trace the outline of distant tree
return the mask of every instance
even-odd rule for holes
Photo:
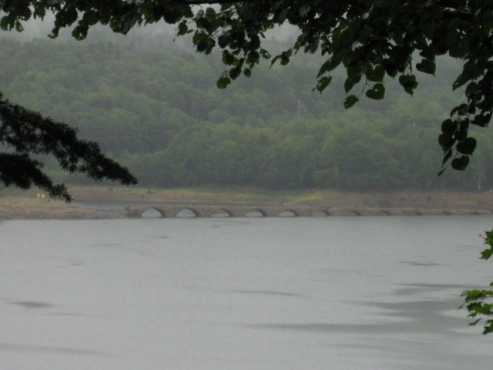
[[[348,108],[358,102],[363,94],[370,99],[383,99],[385,95],[385,76],[395,77],[410,96],[418,86],[416,71],[434,75],[436,68],[435,57],[446,54],[463,62],[463,71],[452,84],[453,89],[464,87],[465,102],[453,108],[448,119],[443,121],[439,141],[444,153],[442,172],[449,166],[457,170],[465,170],[476,147],[476,140],[469,135],[470,125],[487,126],[492,116],[493,104],[493,2],[482,0],[421,0],[405,1],[381,0],[305,1],[283,0],[260,1],[198,0],[117,0],[109,2],[79,1],[40,1],[36,0],[10,1],[0,1],[1,12],[0,27],[4,30],[23,30],[22,23],[32,18],[43,18],[50,12],[56,15],[51,37],[57,37],[62,28],[73,26],[72,35],[79,40],[86,37],[90,27],[97,24],[108,25],[114,32],[125,33],[136,26],[161,21],[177,25],[177,35],[193,34],[192,39],[197,51],[209,54],[215,46],[222,48],[222,60],[229,68],[218,80],[217,85],[223,89],[241,74],[249,77],[261,59],[271,59],[271,54],[261,45],[265,32],[278,25],[289,23],[299,30],[299,35],[291,47],[272,58],[272,63],[288,64],[292,55],[300,51],[306,53],[321,53],[325,59],[320,66],[314,90],[322,92],[332,81],[332,72],[339,66],[346,68],[347,74],[344,85],[347,95],[343,105]]]

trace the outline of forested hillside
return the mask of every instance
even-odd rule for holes
[[[219,54],[207,57],[196,54],[182,42],[176,44],[170,36],[131,35],[123,39],[102,34],[84,42],[37,39],[22,43],[8,38],[0,39],[0,82],[5,96],[16,102],[77,127],[83,137],[99,142],[104,150],[130,168],[143,186],[173,186],[213,184],[255,185],[276,189],[315,187],[332,187],[361,190],[406,188],[447,187],[472,189],[493,187],[493,135],[491,131],[478,129],[472,135],[478,139],[478,147],[471,165],[463,174],[450,170],[438,178],[442,155],[437,140],[441,122],[456,101],[450,90],[449,72],[458,70],[450,61],[442,60],[436,78],[423,76],[420,83],[422,87],[412,98],[389,80],[385,100],[379,103],[365,99],[346,112],[343,107],[344,93],[343,78],[336,79],[322,95],[312,91],[318,65],[313,58],[297,56],[289,66],[259,67],[249,79],[241,77],[225,90],[218,90],[216,83],[224,68]],[[278,42],[270,41],[273,53],[283,46]],[[71,182],[86,181],[76,177],[64,179]]]

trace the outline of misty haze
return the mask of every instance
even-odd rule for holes
[[[335,71],[331,85],[321,94],[313,91],[321,59],[316,55],[296,55],[288,66],[261,64],[249,78],[241,76],[224,90],[216,86],[225,69],[220,51],[207,56],[196,53],[189,38],[174,40],[175,26],[154,26],[135,29],[125,36],[112,34],[100,26],[91,30],[86,41],[74,41],[66,31],[56,40],[47,39],[52,23],[29,22],[22,34],[3,32],[0,38],[0,83],[2,94],[10,100],[78,129],[82,138],[97,142],[105,154],[127,167],[140,181],[136,188],[124,188],[105,182],[95,184],[82,175],[65,173],[52,158],[38,156],[56,182],[67,183],[74,200],[70,205],[55,201],[38,189],[23,192],[10,188],[0,188],[0,308],[2,327],[0,335],[0,365],[9,370],[97,369],[270,370],[320,369],[395,370],[489,368],[492,338],[481,336],[481,327],[471,327],[465,310],[459,310],[462,291],[483,285],[491,277],[489,264],[477,262],[483,242],[478,236],[493,223],[493,131],[473,130],[479,144],[467,172],[448,171],[439,178],[443,153],[437,142],[441,122],[462,97],[449,86],[462,67],[451,58],[439,58],[436,77],[420,77],[420,87],[411,98],[395,80],[386,80],[387,97],[381,101],[363,99],[349,110],[344,109],[346,71]],[[273,56],[287,49],[297,35],[291,26],[269,32],[265,45]]]

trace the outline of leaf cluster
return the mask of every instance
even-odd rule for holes
[[[464,298],[465,303],[461,307],[465,307],[469,313],[468,316],[476,319],[469,324],[472,326],[476,325],[483,320],[483,334],[488,334],[493,332],[493,306],[493,283],[491,283],[488,289],[476,289],[464,291],[462,295]],[[488,260],[493,256],[493,230],[485,232],[484,240],[484,244],[489,246],[481,252],[481,259]]]

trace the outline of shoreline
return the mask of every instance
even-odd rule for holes
[[[271,211],[269,215],[277,215],[273,212],[285,210],[300,210],[294,214],[307,217],[312,212],[324,212],[329,216],[356,216],[439,215],[493,215],[493,193],[487,192],[417,191],[367,192],[340,191],[331,189],[276,192],[259,189],[218,187],[185,188],[177,189],[155,189],[112,187],[71,187],[70,191],[74,198],[73,202],[68,204],[61,201],[50,199],[35,191],[5,190],[0,193],[0,220],[17,219],[115,219],[139,217],[144,210],[151,208],[157,209],[166,207],[176,213],[166,213],[166,217],[175,217],[178,210],[185,208],[196,208],[216,210],[239,209],[263,209]]]

